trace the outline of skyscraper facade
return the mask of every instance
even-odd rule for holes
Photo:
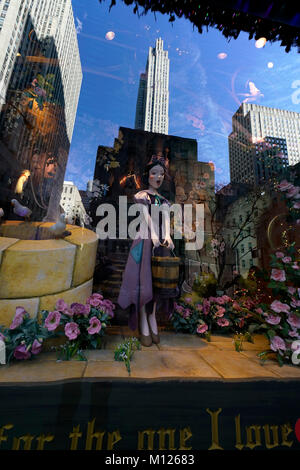
[[[248,103],[243,103],[233,116],[232,121],[232,132],[229,136],[229,148],[230,174],[232,182],[242,182],[252,184],[256,184],[262,181],[266,181],[271,177],[283,171],[287,165],[293,165],[300,161],[300,114],[295,112]]]
[[[135,128],[157,133],[168,134],[168,130],[169,124],[168,120],[169,98],[169,66],[168,51],[163,51],[163,40],[160,38],[156,40],[155,48],[149,47],[149,51],[146,69],[146,73],[142,73],[140,77],[139,88],[136,109]]]
[[[0,5],[0,206],[6,205],[7,209],[10,198],[18,197],[33,210],[33,218],[45,217],[51,206],[53,215],[58,210],[68,156],[76,115],[82,80],[82,72],[76,31],[71,0],[1,0]],[[23,191],[15,195],[15,188],[18,180],[25,170],[29,176]]]

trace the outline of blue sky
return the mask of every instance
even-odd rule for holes
[[[133,14],[133,7],[118,3],[109,11],[110,2],[100,3],[96,0],[72,0],[83,72],[83,81],[65,179],[73,181],[80,189],[85,189],[87,181],[93,177],[97,149],[98,145],[112,146],[120,126],[134,128],[136,100],[140,73],[145,71],[149,45],[154,47],[157,36],[164,40],[164,49],[169,51],[170,73],[169,134],[196,139],[198,143],[198,161],[214,161],[216,169],[216,182],[229,182],[228,136],[231,131],[231,117],[245,98],[257,104],[300,112],[300,105],[295,98],[295,81],[299,81],[300,57],[295,47],[288,54],[279,43],[266,44],[264,48],[256,48],[254,39],[249,42],[247,33],[241,33],[238,39],[228,42],[219,31],[212,28],[200,35],[188,20],[176,18],[174,23],[169,23],[167,15],[149,13],[140,17]],[[109,30],[115,33],[114,39],[109,41],[104,37]],[[250,96],[250,81],[255,85],[256,93]],[[220,53],[228,54],[224,60],[217,57]],[[273,62],[273,68],[268,67],[269,62]]]

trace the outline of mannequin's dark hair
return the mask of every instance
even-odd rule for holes
[[[144,172],[142,175],[141,180],[143,185],[148,188],[149,184],[149,173],[152,168],[158,165],[159,165],[163,168],[164,172],[164,178],[168,180],[170,178],[169,175],[168,171],[166,167],[163,163],[157,161],[146,165]]]

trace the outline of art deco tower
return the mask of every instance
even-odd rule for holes
[[[135,128],[144,130],[155,133],[168,134],[168,119],[169,97],[169,66],[168,51],[163,51],[163,40],[160,38],[156,40],[155,48],[149,47],[149,51],[146,69],[146,73],[141,73],[137,101],[136,109]]]

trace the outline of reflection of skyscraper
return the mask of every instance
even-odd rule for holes
[[[169,66],[168,51],[163,51],[163,40],[160,38],[156,40],[155,48],[150,47],[148,57],[146,69],[146,73],[141,74],[140,79],[137,102],[136,109],[135,128],[157,133],[168,134],[168,119],[169,97]]]
[[[233,130],[229,137],[229,153],[231,182],[241,182],[254,184],[261,180],[266,180],[275,175],[277,171],[281,172],[285,168],[287,164],[293,165],[300,161],[300,114],[295,112],[284,110],[248,103],[243,103],[233,116],[232,121]]]
[[[59,208],[60,192],[62,187],[69,148],[72,137],[82,79],[82,74],[71,0],[6,0],[0,3],[0,153],[1,160],[0,169],[0,207],[3,200],[11,199],[14,184],[20,173],[26,169],[30,171],[30,176],[22,200],[31,206],[35,218],[44,215],[50,203],[54,212]]]

